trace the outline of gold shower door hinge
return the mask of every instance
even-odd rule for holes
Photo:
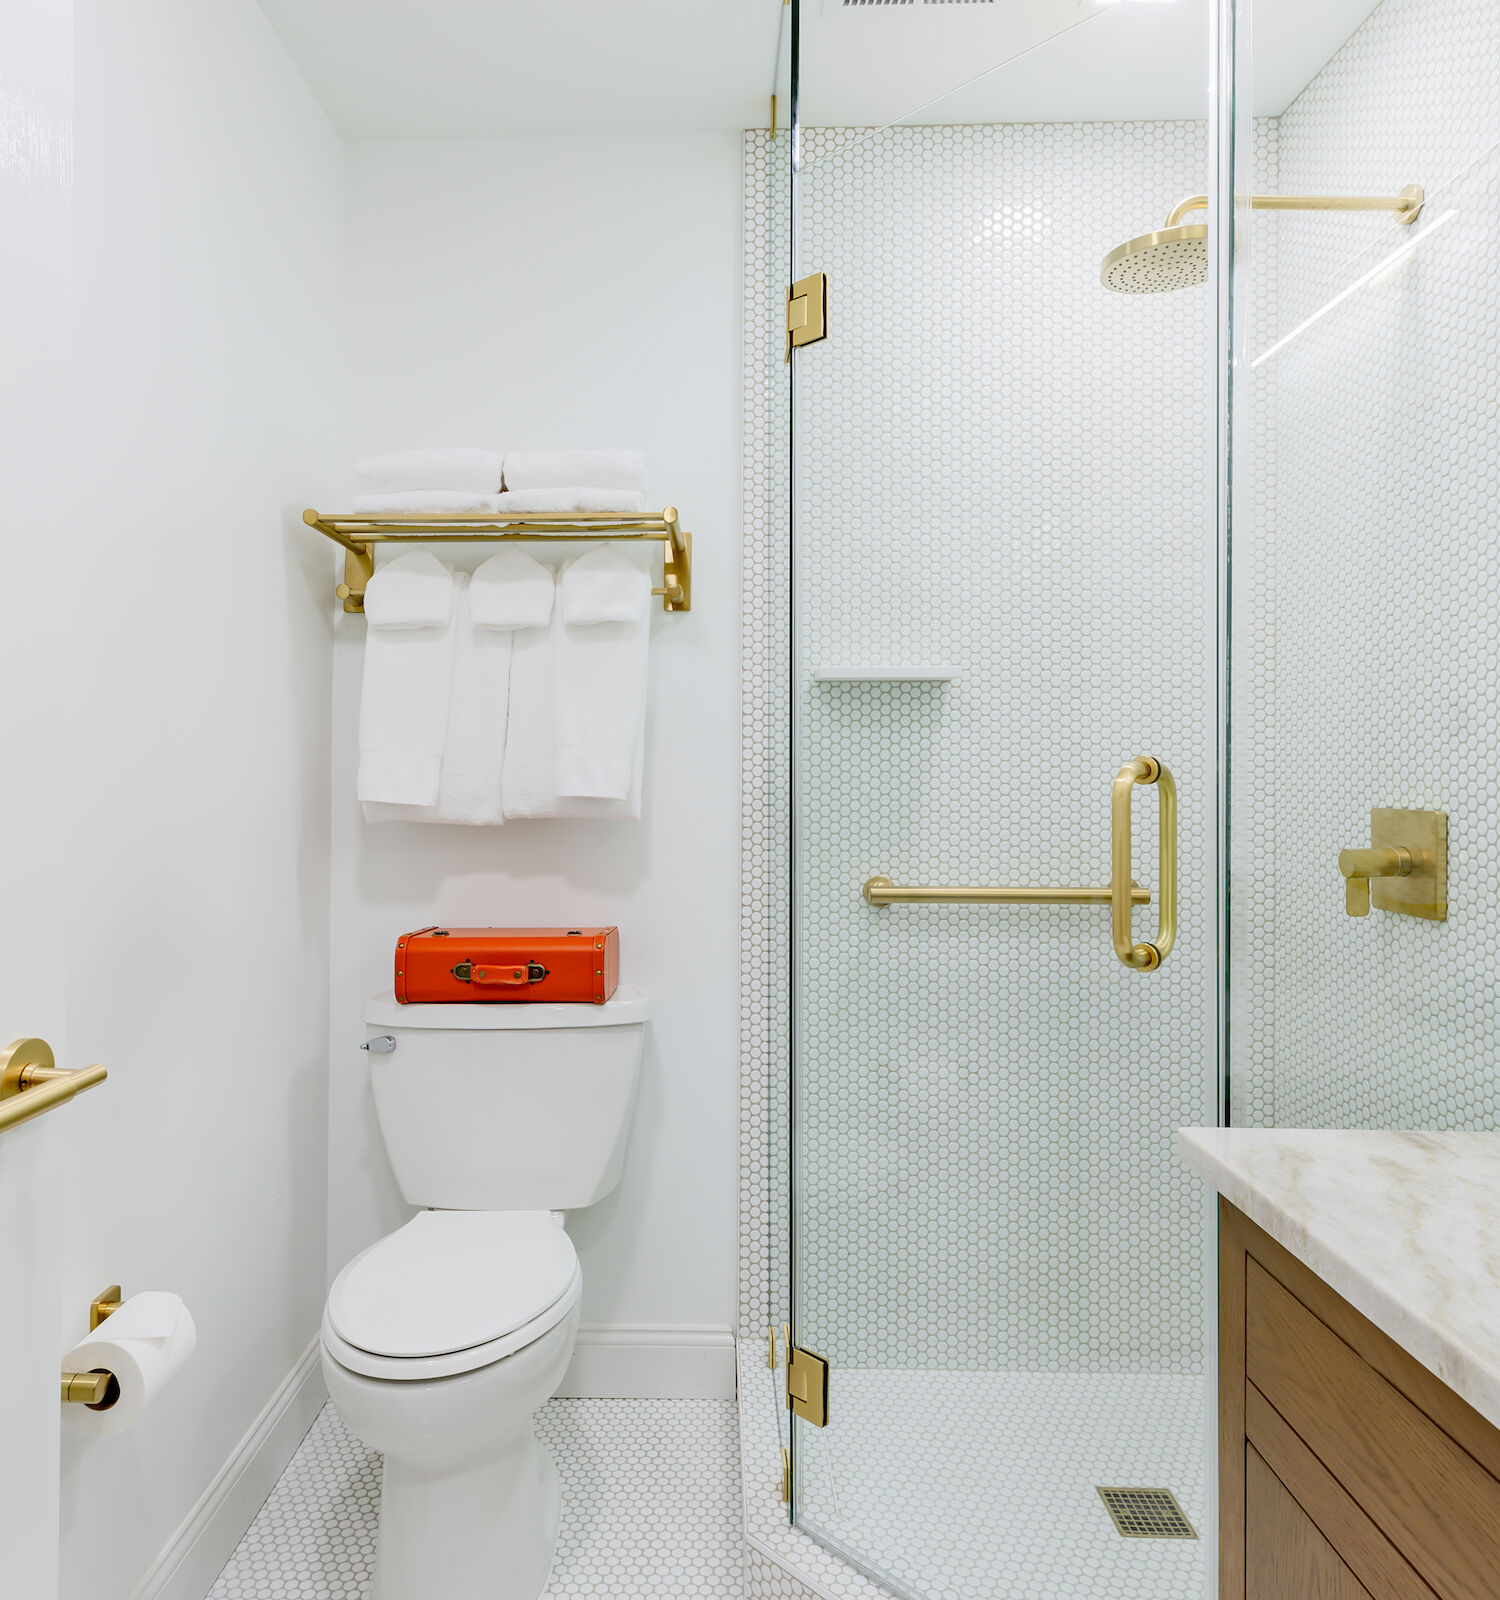
[[[786,290],[786,358],[789,362],[792,350],[827,338],[827,274],[819,272],[800,279]]]
[[[828,1420],[828,1400],[829,1364],[826,1360],[792,1343],[789,1325],[783,1323],[782,1330],[785,1352],[785,1396],[787,1408],[796,1416],[816,1427],[826,1427]]]

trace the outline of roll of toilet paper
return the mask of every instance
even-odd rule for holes
[[[96,1436],[115,1434],[130,1426],[191,1357],[197,1344],[194,1321],[180,1297],[170,1292],[150,1291],[132,1295],[88,1337],[73,1347],[63,1359],[64,1371],[86,1372],[101,1369],[113,1372],[119,1384],[119,1398],[102,1411],[79,1403],[67,1403],[62,1407],[64,1420],[77,1431]]]

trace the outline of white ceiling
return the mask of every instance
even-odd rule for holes
[[[351,139],[726,131],[764,124],[776,69],[781,0],[419,0],[259,0],[264,10],[339,130]],[[892,122],[935,100],[915,121],[964,122],[1202,117],[1207,109],[1207,0],[903,0],[847,5],[841,0],[803,0],[802,115],[807,124],[868,126]],[[1372,9],[1377,0],[1254,0],[1255,111],[1279,114]]]
[[[259,0],[262,8],[341,134],[351,139],[452,138],[538,134],[637,134],[741,129],[765,124],[775,69],[782,0]]]

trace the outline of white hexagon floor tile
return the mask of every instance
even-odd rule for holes
[[[715,1600],[742,1595],[738,1450],[734,1403],[710,1400],[558,1399],[538,1412],[538,1430],[557,1462],[564,1493],[559,1547],[545,1600]],[[324,1409],[209,1594],[208,1600],[365,1600],[370,1592],[379,1496],[379,1458],[345,1430],[332,1404]]]

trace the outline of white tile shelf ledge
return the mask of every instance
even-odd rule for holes
[[[948,665],[923,664],[884,666],[850,665],[838,664],[815,668],[813,681],[827,683],[879,683],[900,682],[923,683],[945,683],[953,681],[958,675],[956,669]]]

